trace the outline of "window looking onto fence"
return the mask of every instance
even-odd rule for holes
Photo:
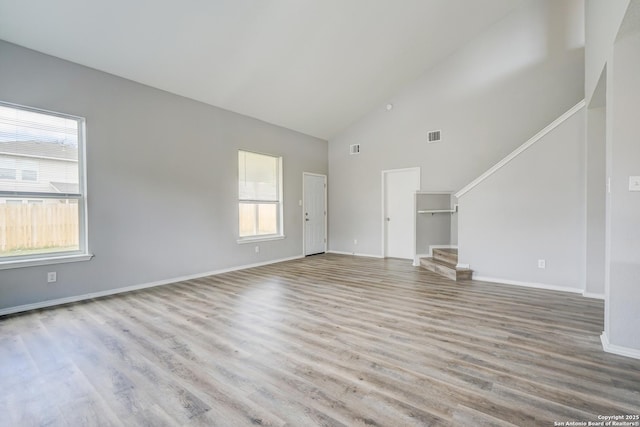
[[[239,167],[239,236],[241,240],[254,239],[261,239],[282,236],[282,224],[281,220],[282,196],[281,158],[277,157],[240,150],[238,155]]]
[[[0,102],[0,262],[47,258],[58,255],[86,254],[84,168],[84,118]]]

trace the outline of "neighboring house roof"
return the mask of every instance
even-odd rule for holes
[[[52,182],[51,182],[50,184],[53,188],[56,191],[60,193],[69,194],[78,194],[79,192],[79,184],[77,183]]]
[[[27,156],[37,158],[46,158],[66,160],[77,161],[78,157],[78,148],[70,145],[52,142],[34,141],[0,141],[0,154],[4,154],[22,156]]]

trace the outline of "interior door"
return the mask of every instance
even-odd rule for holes
[[[303,175],[304,183],[303,203],[304,215],[304,255],[311,255],[326,252],[326,176],[306,173]]]
[[[384,215],[383,219],[384,227],[384,256],[398,258],[413,259],[415,252],[415,230],[414,195],[420,188],[420,169],[416,168],[383,171],[383,205]]]

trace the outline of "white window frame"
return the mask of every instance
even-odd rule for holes
[[[237,152],[236,165],[238,165],[239,154],[242,152],[261,155],[271,157],[277,160],[277,171],[278,177],[277,200],[264,200],[242,199],[238,192],[237,216],[238,223],[236,229],[238,233],[237,243],[241,244],[273,240],[285,239],[284,231],[283,210],[284,203],[283,200],[283,164],[282,157],[280,156],[243,149],[239,149]],[[273,234],[260,235],[240,236],[239,209],[241,203],[254,204],[277,204],[277,232]],[[238,167],[236,175],[239,184],[239,176],[240,172]]]
[[[77,200],[78,205],[79,239],[79,249],[72,251],[63,251],[38,254],[2,257],[0,261],[0,270],[7,269],[90,260],[94,256],[89,253],[88,237],[86,175],[86,119],[83,117],[0,101],[0,106],[32,112],[73,120],[78,123],[78,193],[29,192],[17,191],[0,191],[0,197],[5,198],[30,199],[58,199]]]

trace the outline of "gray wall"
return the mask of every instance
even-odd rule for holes
[[[635,1],[635,15],[638,26],[636,33],[623,35],[615,45],[612,63],[607,65],[607,74],[610,79],[609,97],[607,101],[607,121],[611,123],[611,137],[607,140],[610,156],[610,167],[608,174],[611,179],[611,186],[608,216],[610,234],[609,238],[609,271],[607,295],[607,312],[605,322],[605,329],[611,344],[635,350],[637,357],[640,357],[640,269],[640,192],[629,192],[629,176],[640,176],[640,121],[638,115],[640,104],[640,37],[640,1]]]
[[[302,172],[327,173],[327,142],[161,91],[75,64],[0,41],[0,100],[82,116],[87,118],[87,143],[89,247],[95,258],[86,262],[0,271],[0,309],[10,307],[152,282],[239,266],[302,255],[302,232],[301,209],[297,203],[302,197]],[[283,156],[284,172],[284,229],[287,239],[260,243],[260,254],[255,253],[253,244],[237,244],[237,152],[239,148]],[[54,284],[46,284],[46,271],[58,271],[58,281]]]
[[[586,282],[585,293],[604,298],[605,270],[605,224],[606,182],[605,157],[606,127],[606,115],[604,106],[596,108],[587,108],[586,172],[587,170],[586,195]]]
[[[640,124],[637,119],[637,112],[640,107],[640,83],[637,77],[640,72],[640,19],[640,0],[615,0],[604,2],[597,0],[586,0],[586,95],[595,105],[605,107],[605,130],[606,179],[610,181],[610,188],[605,197],[605,337],[608,341],[610,351],[640,357],[640,334],[637,326],[640,322],[640,288],[639,284],[640,270],[640,218],[637,214],[640,210],[640,192],[628,192],[629,176],[640,176],[637,160],[640,156],[640,145],[638,139]],[[589,123],[587,139],[589,144],[601,138],[602,128],[596,124],[595,130]],[[588,187],[588,195],[593,191]]]
[[[474,271],[474,278],[486,278],[577,290],[584,290],[585,202],[585,109],[583,108],[525,151],[477,186],[459,198],[459,263],[469,264]],[[546,260],[546,269],[538,268],[538,259]]]
[[[588,41],[585,47],[585,93],[588,106],[595,90],[605,65],[613,51],[613,44],[621,22],[631,0],[585,0],[585,36]]]
[[[330,250],[353,252],[352,239],[358,239],[358,253],[381,256],[381,170],[421,166],[421,191],[457,191],[478,176],[582,99],[584,94],[584,28],[582,18],[583,2],[579,0],[528,0],[520,7],[456,53],[425,73],[422,77],[388,100],[395,107],[387,112],[383,105],[366,115],[329,142],[329,196]],[[442,129],[443,142],[431,144],[425,143],[428,130]],[[361,155],[349,156],[349,144],[361,143]]]
[[[439,213],[435,214],[417,214],[416,221],[416,255],[428,254],[430,245],[451,245],[452,218],[454,215],[447,213]],[[416,210],[447,210],[451,209],[451,194],[429,194],[419,193],[416,197]]]

